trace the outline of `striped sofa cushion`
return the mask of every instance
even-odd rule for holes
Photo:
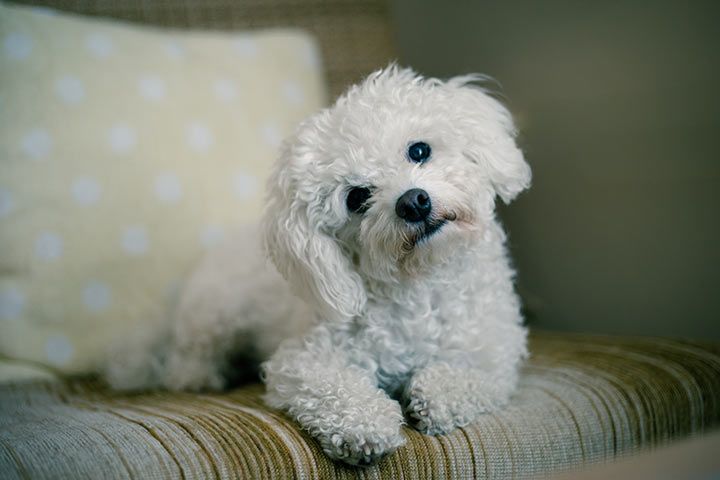
[[[539,475],[610,460],[669,442],[673,439],[706,431],[720,423],[720,345],[675,340],[546,334],[534,334],[531,343],[532,356],[524,370],[520,387],[507,409],[483,417],[474,424],[445,436],[430,437],[406,428],[407,445],[371,468],[350,467],[330,461],[309,436],[281,413],[266,408],[261,401],[262,385],[255,384],[222,394],[178,394],[161,392],[127,396],[110,393],[91,380],[48,383],[7,384],[0,387],[0,478],[406,478],[515,478]]]

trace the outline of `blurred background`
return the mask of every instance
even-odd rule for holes
[[[494,77],[521,130],[520,142],[534,171],[533,187],[513,204],[499,209],[507,228],[530,326],[541,328],[591,332],[720,338],[720,161],[716,139],[720,129],[720,3],[711,1],[654,1],[594,2],[544,1],[330,0],[162,1],[124,1],[22,1],[88,15],[175,28],[237,30],[282,25],[298,26],[313,32],[319,41],[330,100],[351,83],[394,58],[426,75],[445,77],[477,71]]]
[[[470,1],[394,0],[390,3],[400,60],[426,74],[443,77],[474,71],[490,74],[502,85],[502,92],[521,129],[521,143],[534,173],[532,189],[500,211],[510,235],[510,243],[531,325],[544,328],[595,332],[720,338],[720,155],[717,144],[720,131],[720,2],[639,1],[607,2],[531,1]]]

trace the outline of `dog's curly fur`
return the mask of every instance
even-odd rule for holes
[[[211,254],[187,282],[169,334],[151,333],[134,344],[132,353],[115,354],[106,371],[109,382],[117,388],[219,389],[225,386],[231,354],[241,349],[267,361],[262,365],[267,404],[286,411],[318,440],[329,456],[354,464],[368,464],[405,443],[400,428],[405,420],[427,434],[444,434],[505,403],[516,384],[519,365],[526,354],[526,337],[505,244],[505,236],[493,212],[496,195],[507,203],[529,185],[531,172],[515,142],[515,130],[509,112],[475,83],[483,77],[465,76],[443,81],[419,76],[411,70],[390,65],[349,90],[336,104],[305,121],[285,147],[269,181],[268,202],[261,233],[245,232]],[[426,222],[407,223],[395,213],[397,198],[411,188],[423,188],[432,200],[432,210]],[[361,214],[351,212],[345,204],[349,190],[366,186],[372,194]],[[409,161],[407,147],[418,140],[432,146],[431,159],[420,164]],[[281,275],[264,264],[259,238],[263,238],[265,250]]]

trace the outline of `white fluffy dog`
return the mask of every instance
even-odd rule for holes
[[[169,334],[152,336],[113,358],[106,371],[109,382],[119,388],[220,389],[235,372],[230,360],[237,351],[261,360],[268,404],[285,411],[316,438],[330,457],[354,464],[368,464],[405,443],[400,427],[405,421],[427,434],[442,434],[506,403],[516,383],[520,362],[526,354],[526,338],[502,230],[493,212],[496,195],[507,203],[530,184],[531,172],[514,140],[515,130],[509,112],[497,101],[472,83],[483,77],[464,76],[445,81],[421,77],[410,70],[393,66],[375,73],[341,97],[334,106],[305,121],[286,145],[269,182],[268,203],[261,235],[247,231],[211,254],[187,283]],[[259,237],[281,276],[266,264],[260,249]]]

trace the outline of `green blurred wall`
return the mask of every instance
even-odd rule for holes
[[[519,275],[519,287],[530,313],[531,326],[595,332],[689,336],[720,339],[720,2],[563,2],[529,1],[447,2],[423,0],[392,0],[392,9],[401,61],[426,74],[444,77],[474,71],[490,74],[499,81],[522,130],[521,143],[534,172],[533,188],[502,212]]]

